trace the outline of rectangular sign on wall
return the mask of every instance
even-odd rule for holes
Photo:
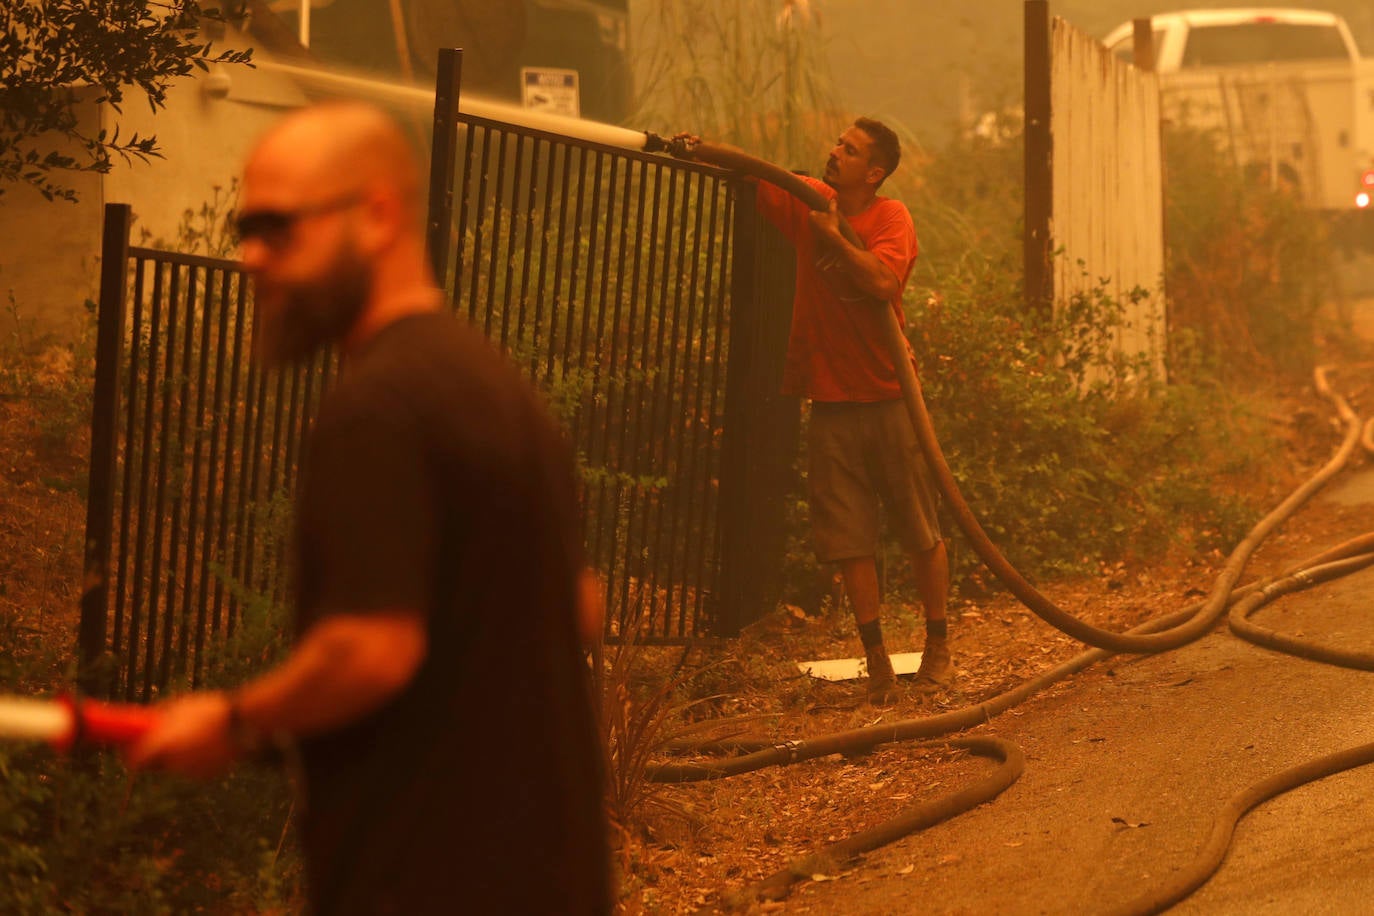
[[[524,107],[562,116],[580,117],[580,93],[578,72],[574,70],[547,68],[525,67],[521,69],[522,99]]]

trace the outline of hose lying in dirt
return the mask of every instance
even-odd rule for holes
[[[792,885],[817,873],[839,867],[864,853],[888,844],[909,834],[941,823],[993,799],[1017,780],[1024,770],[1025,756],[1015,743],[995,736],[973,736],[938,742],[923,742],[919,747],[967,749],[974,754],[999,760],[999,764],[991,774],[955,793],[910,806],[898,815],[878,825],[826,846],[815,854],[795,861],[786,868],[733,894],[727,902],[737,905],[751,903],[759,899],[782,899]]]
[[[726,777],[774,765],[784,765],[835,753],[858,753],[888,742],[950,733],[988,720],[1048,686],[1116,653],[1102,649],[1090,649],[1016,688],[973,707],[931,717],[857,729],[825,737],[832,740],[812,739],[765,746],[743,741],[733,742],[733,750],[758,749],[746,756],[716,763],[670,764],[647,768],[645,777],[656,782],[682,782]],[[819,856],[837,864],[964,812],[996,796],[1002,789],[974,799],[971,794],[989,790],[983,784],[915,807],[890,820],[823,849]],[[1297,581],[1314,585],[1374,563],[1374,530],[1326,549],[1285,569],[1273,580],[1256,581],[1235,589],[1231,597],[1238,602],[1259,596],[1278,597],[1271,583]],[[793,884],[818,870],[803,860],[757,884],[727,895],[734,906],[762,897],[779,897]],[[1199,603],[1132,628],[1131,633],[1147,633],[1171,627],[1195,614]],[[1215,864],[1192,889],[1200,885],[1215,871]],[[941,743],[960,747],[961,738]],[[935,810],[941,813],[937,821],[928,819]],[[1013,748],[1009,741],[988,738]]]
[[[949,510],[982,561],[1025,606],[1052,626],[1085,644],[1118,652],[1153,653],[1180,647],[1209,631],[1226,611],[1229,593],[1239,580],[1247,562],[1264,538],[1333,476],[1354,451],[1360,437],[1359,419],[1347,419],[1348,432],[1337,457],[1259,523],[1233,551],[1205,602],[1191,619],[1165,631],[1148,634],[1122,634],[1098,628],[1061,609],[1026,581],[991,541],[962,496],[941,449],[915,371],[909,345],[888,302],[869,302],[883,317],[884,343],[895,367],[902,393],[922,450]],[[698,141],[676,140],[664,146],[676,157],[699,160],[765,180],[787,191],[814,210],[827,210],[830,202],[814,188],[786,170],[729,146]],[[839,226],[848,241],[860,248],[863,243],[842,217]],[[1354,417],[1347,405],[1327,389],[1344,416]]]
[[[645,778],[657,783],[682,783],[724,778],[772,766],[787,765],[839,753],[863,752],[890,742],[935,738],[981,725],[1051,685],[1117,653],[1092,648],[1006,692],[978,704],[924,718],[903,720],[765,746],[735,741],[730,749],[753,751],[727,760],[659,764],[645,768]],[[1357,561],[1374,553],[1374,532],[1368,532],[1325,550],[1282,571],[1276,579],[1281,582],[1307,574],[1315,585],[1317,570],[1343,575],[1346,570],[1336,571],[1341,562]],[[1168,628],[1196,614],[1201,602],[1132,628],[1128,633],[1146,634]],[[1233,590],[1231,597],[1235,602],[1262,592],[1273,580],[1259,580]]]
[[[1215,819],[1211,835],[1195,861],[1165,884],[1143,895],[1114,912],[1120,916],[1139,916],[1158,913],[1186,898],[1212,876],[1223,861],[1236,825],[1243,816],[1258,805],[1302,785],[1351,769],[1374,763],[1374,744],[1365,744],[1308,761],[1276,774],[1249,787],[1231,799]]]

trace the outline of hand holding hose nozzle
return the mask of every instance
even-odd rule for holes
[[[701,141],[699,137],[688,132],[680,132],[667,139],[651,131],[645,131],[646,142],[643,148],[645,152],[665,152],[675,158],[690,160],[695,159],[694,150]]]

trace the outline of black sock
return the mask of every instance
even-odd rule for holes
[[[945,639],[947,636],[947,619],[929,620],[926,621],[926,631],[928,638]]]
[[[883,638],[879,619],[875,619],[866,623],[859,623],[857,627],[863,646],[867,649],[882,645]]]

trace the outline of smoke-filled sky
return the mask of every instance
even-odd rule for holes
[[[843,108],[899,122],[924,143],[938,143],[962,117],[1020,101],[1024,0],[968,0],[958,3],[936,0],[808,0],[819,16],[838,102]],[[1122,22],[1155,13],[1188,8],[1187,2],[1160,0],[1051,0],[1050,11],[1098,38]],[[1374,0],[1330,0],[1271,4],[1333,11],[1345,16],[1365,56],[1374,55]],[[658,0],[630,0],[631,18],[642,17]],[[1203,0],[1197,6],[1230,7],[1253,5],[1232,0]]]

